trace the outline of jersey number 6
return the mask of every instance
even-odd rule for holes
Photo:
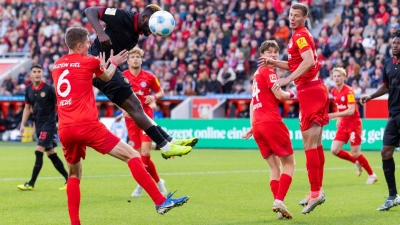
[[[71,90],[71,86],[69,81],[68,79],[64,79],[69,73],[69,69],[65,70],[64,71],[59,78],[57,85],[57,93],[62,97],[67,97]],[[66,84],[67,86],[65,90],[63,91],[60,90],[62,84]]]

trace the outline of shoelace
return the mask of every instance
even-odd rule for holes
[[[176,189],[175,191],[171,193],[170,191],[167,195],[167,198],[172,198],[170,197],[174,196],[172,195],[178,191]]]

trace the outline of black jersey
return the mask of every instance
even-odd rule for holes
[[[386,61],[384,65],[383,75],[382,79],[383,83],[387,84],[389,88],[388,105],[389,111],[389,115],[390,117],[394,117],[400,113],[400,62],[396,62],[395,58],[393,57],[392,57],[387,60]]]
[[[56,101],[56,95],[53,86],[47,84],[42,82],[36,90],[33,84],[27,86],[25,96],[25,102],[31,105],[33,110],[33,115],[36,127],[36,129],[41,129],[45,127],[49,129],[56,128],[56,115],[55,111]]]
[[[135,12],[114,8],[102,8],[99,15],[99,19],[105,22],[106,24],[105,32],[110,38],[112,45],[105,47],[103,45],[102,47],[97,37],[91,46],[89,50],[89,54],[96,56],[98,56],[100,52],[105,52],[106,56],[106,59],[108,59],[110,55],[110,50],[113,49],[115,55],[125,49],[128,51],[137,45],[139,37],[138,24],[138,20],[139,14]]]

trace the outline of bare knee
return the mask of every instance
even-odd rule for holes
[[[47,156],[49,156],[56,153],[57,152],[53,149],[55,148],[51,149],[47,151],[46,152]]]
[[[396,147],[392,146],[383,146],[382,150],[381,151],[381,156],[383,160],[391,159],[393,156],[394,148]]]
[[[80,179],[81,179],[82,173],[82,169],[81,162],[77,162],[79,163],[72,164],[68,164],[69,170],[69,177],[74,177]]]

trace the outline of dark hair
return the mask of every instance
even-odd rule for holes
[[[149,4],[149,6],[148,4],[143,12],[145,13],[148,12],[151,14],[155,13],[155,12],[163,10],[161,8],[161,7],[156,4]]]
[[[304,5],[306,4],[298,3],[296,3],[292,5],[291,8],[294,9],[300,9],[302,12],[303,16],[307,16],[309,12],[308,6]]]
[[[396,30],[391,36],[393,38],[397,37],[400,38],[400,29]]]
[[[35,68],[43,70],[42,66],[38,64],[33,64],[30,69],[31,71]]]
[[[264,41],[261,45],[259,49],[260,53],[264,53],[267,50],[272,47],[273,48],[275,48],[279,53],[280,49],[278,43],[274,40],[268,40]]]
[[[82,44],[87,40],[89,33],[87,30],[87,29],[79,27],[72,27],[67,30],[65,36],[65,42],[69,49],[73,49],[79,44],[77,43],[82,43]]]

